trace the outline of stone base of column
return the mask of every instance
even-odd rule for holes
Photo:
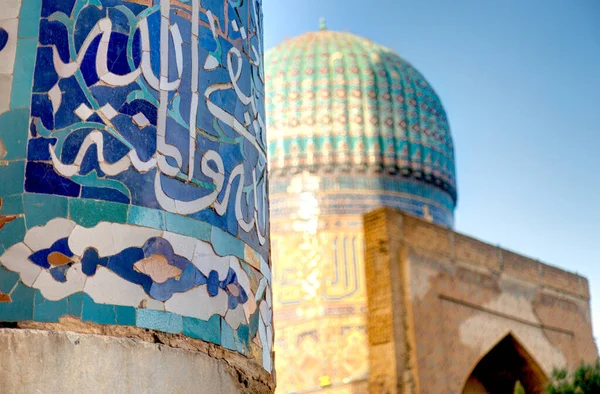
[[[253,371],[244,371],[243,358],[234,363],[218,354],[214,357],[211,350],[223,353],[222,349],[206,345],[207,352],[192,350],[196,346],[190,345],[188,349],[137,339],[62,331],[1,328],[0,333],[0,385],[2,393],[87,393],[259,393],[272,392],[273,388],[262,380],[262,376],[252,376]]]

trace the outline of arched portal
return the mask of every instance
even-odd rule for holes
[[[462,394],[512,394],[517,380],[521,383],[527,394],[534,394],[543,393],[547,378],[540,366],[521,344],[510,334],[505,337],[480,360],[465,383]]]

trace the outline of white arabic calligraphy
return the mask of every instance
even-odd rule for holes
[[[207,87],[204,94],[208,111],[219,121],[228,126],[252,145],[258,154],[260,165],[251,170],[252,183],[247,192],[244,185],[247,175],[242,162],[229,171],[229,179],[226,186],[224,162],[218,152],[210,149],[200,158],[200,172],[211,180],[215,188],[211,193],[191,201],[182,201],[169,197],[163,189],[163,176],[193,180],[197,140],[196,120],[198,115],[199,91],[199,28],[200,0],[192,0],[191,37],[191,93],[189,123],[189,151],[187,175],[181,173],[183,158],[179,148],[166,142],[169,93],[177,90],[180,86],[184,70],[181,32],[177,24],[170,25],[171,0],[160,0],[160,76],[155,76],[151,63],[151,45],[147,16],[138,22],[142,45],[142,53],[140,66],[126,75],[117,75],[108,70],[108,53],[113,25],[109,18],[101,19],[90,32],[81,47],[76,59],[65,64],[60,57],[57,48],[53,46],[53,60],[58,76],[68,79],[78,71],[93,40],[101,34],[101,39],[96,57],[97,74],[102,82],[112,86],[127,86],[142,76],[151,88],[159,92],[159,101],[156,132],[157,140],[156,154],[149,160],[143,163],[134,149],[115,163],[108,163],[104,157],[103,133],[95,129],[85,138],[73,163],[64,165],[57,155],[53,146],[49,147],[54,168],[62,175],[69,177],[78,174],[85,155],[92,145],[96,145],[100,169],[110,177],[132,168],[143,174],[157,167],[154,183],[154,190],[158,203],[165,210],[183,215],[193,214],[212,206],[220,217],[226,214],[233,181],[239,177],[235,198],[235,213],[238,224],[243,231],[250,232],[255,227],[260,244],[265,244],[267,201],[265,171],[266,160],[264,122],[258,101],[259,95],[253,81],[250,94],[245,94],[239,85],[243,64],[243,56],[239,49],[232,47],[226,55],[226,66],[231,81],[226,83],[216,83]],[[239,101],[249,109],[244,112],[244,124],[210,99],[215,92],[234,90]],[[261,61],[262,45],[258,40],[259,48],[249,44],[255,59],[249,58],[250,67],[256,67],[262,79]],[[244,217],[242,202],[248,193],[253,193],[254,208],[248,221]],[[169,82],[170,40],[172,44],[177,68],[178,79]],[[204,66],[205,71],[218,67],[218,61],[211,53]],[[214,38],[218,39],[212,12],[206,12]],[[236,21],[234,27],[247,39],[244,27],[239,28]],[[225,192],[221,201],[217,198],[225,186]],[[110,126],[110,119],[102,119]],[[212,161],[217,171],[209,166]],[[257,12],[254,4],[255,18]]]

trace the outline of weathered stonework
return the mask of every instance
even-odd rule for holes
[[[537,392],[554,367],[575,368],[581,361],[592,362],[599,357],[592,333],[588,283],[585,278],[468,237],[388,208],[382,208],[365,215],[366,262],[370,372],[370,391],[376,393],[459,393],[476,392],[484,386],[475,376],[476,367],[501,343],[509,339],[519,354],[529,374],[520,377],[528,392]]]

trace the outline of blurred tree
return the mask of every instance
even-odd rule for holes
[[[520,381],[517,381],[515,385],[513,394],[526,394],[526,393]]]
[[[546,394],[596,394],[600,393],[600,361],[597,361],[594,365],[586,364],[582,364],[573,374],[569,374],[566,369],[562,369],[553,371],[551,380],[546,389]]]

